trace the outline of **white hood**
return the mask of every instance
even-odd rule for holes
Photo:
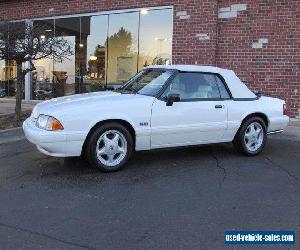
[[[89,112],[94,109],[98,109],[101,105],[101,110],[121,110],[127,106],[125,105],[131,105],[135,103],[141,103],[149,101],[153,101],[153,97],[146,96],[137,94],[123,94],[111,91],[103,91],[99,92],[93,92],[55,98],[37,104],[32,112],[32,117],[37,118],[38,115],[41,114],[53,115],[61,112],[63,113],[67,110],[77,114],[82,114],[85,112]]]

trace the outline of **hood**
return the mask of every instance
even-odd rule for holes
[[[67,110],[71,110],[81,112],[83,111],[85,107],[90,109],[95,106],[106,106],[114,107],[115,102],[118,107],[127,103],[138,100],[143,99],[149,99],[149,98],[153,99],[153,97],[146,96],[137,94],[123,94],[111,91],[103,91],[99,92],[93,92],[55,98],[40,103],[36,105],[31,115],[35,118],[40,114],[45,114],[50,115],[54,114],[58,112],[62,112]],[[109,103],[109,105],[104,105],[105,101]]]
[[[58,106],[68,106],[73,104],[90,102],[88,103],[90,103],[94,101],[98,101],[102,99],[106,99],[112,97],[120,96],[121,94],[116,92],[108,91],[104,91],[100,92],[93,92],[81,94],[79,94],[67,96],[55,98],[45,101],[39,104],[39,108],[45,107],[50,108],[54,108]]]

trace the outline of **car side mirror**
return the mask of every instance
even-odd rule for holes
[[[180,100],[180,95],[178,94],[169,94],[167,97],[166,102],[166,106],[172,106],[174,102],[179,102]]]

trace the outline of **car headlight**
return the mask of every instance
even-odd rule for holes
[[[64,129],[61,123],[55,118],[51,116],[45,115],[39,115],[39,116],[36,122],[36,126],[42,129],[52,131],[62,130]]]

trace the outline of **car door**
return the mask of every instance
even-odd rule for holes
[[[151,128],[151,148],[169,147],[176,146],[190,145],[220,141],[227,127],[227,108],[224,96],[223,97],[220,89],[222,86],[222,91],[226,90],[220,78],[214,74],[195,72],[178,72],[176,76],[171,81],[162,96],[155,100],[152,107]],[[176,102],[169,106],[166,104],[167,98],[172,94],[176,94],[180,96],[180,101]]]

